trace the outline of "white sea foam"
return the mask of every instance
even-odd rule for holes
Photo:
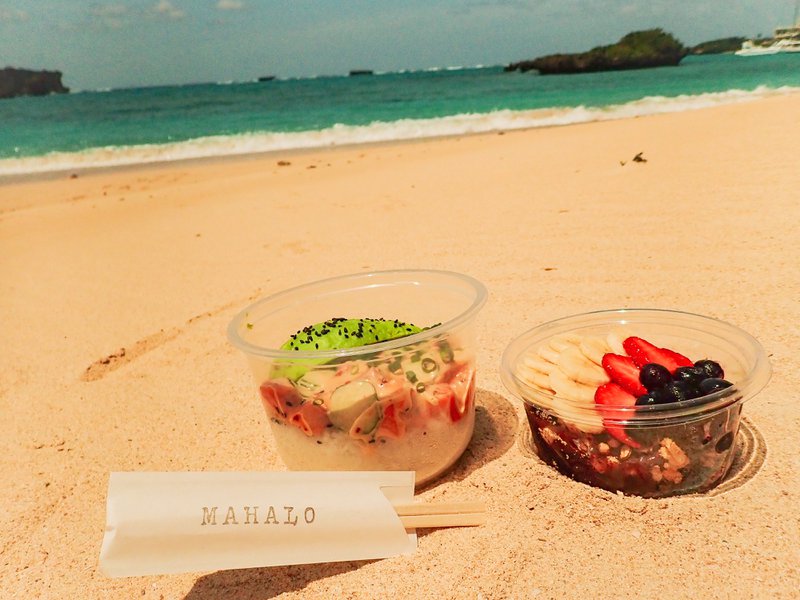
[[[302,132],[280,133],[261,132],[205,137],[179,142],[126,146],[112,146],[69,153],[58,152],[36,157],[0,159],[0,176],[85,168],[171,161],[195,158],[237,155],[264,152],[434,137],[553,126],[610,120],[698,109],[799,92],[799,87],[771,88],[760,86],[752,91],[738,90],[671,97],[653,96],[623,104],[604,107],[590,107],[550,108],[518,111],[502,110],[479,114],[466,114],[426,119],[405,119],[389,122],[376,122],[363,126],[335,125],[326,129]]]
[[[102,93],[107,93],[113,91],[113,88],[109,87],[103,87],[105,88],[89,89],[78,89],[70,88],[70,94],[79,94]]]

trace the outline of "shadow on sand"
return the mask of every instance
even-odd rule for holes
[[[518,416],[512,404],[501,395],[478,388],[476,395],[476,406],[475,429],[470,443],[461,457],[448,472],[427,485],[420,487],[417,491],[428,490],[449,481],[461,481],[478,469],[503,455],[514,444],[519,426]]]
[[[300,565],[243,569],[219,571],[200,577],[183,600],[215,600],[220,598],[231,599],[252,599],[265,600],[276,597],[284,593],[302,590],[311,582],[348,572],[375,561],[369,560],[305,565]]]
[[[219,598],[267,600],[286,592],[302,590],[311,582],[355,570],[375,560],[341,562],[219,571],[200,577],[186,596],[184,600],[210,600]],[[446,481],[460,481],[479,468],[503,455],[514,444],[519,426],[517,414],[510,402],[498,394],[479,389],[476,393],[476,419],[472,440],[462,456],[449,471],[435,481],[420,489],[429,489]],[[420,529],[417,534],[421,537],[432,530]]]
[[[716,496],[740,487],[752,479],[759,471],[765,462],[767,454],[767,447],[765,439],[755,425],[743,416],[740,422],[732,464],[728,473],[719,485],[704,495],[711,496]]]

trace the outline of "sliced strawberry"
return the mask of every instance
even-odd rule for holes
[[[691,367],[695,364],[687,357],[679,353],[669,349],[665,348],[661,348],[661,352],[667,356],[674,361],[677,365],[676,369],[680,367]],[[671,368],[670,371],[672,373],[674,372]]]
[[[621,442],[633,448],[640,448],[640,444],[628,436],[619,422],[625,420],[629,414],[617,408],[630,408],[635,406],[636,397],[626,391],[618,384],[611,382],[598,387],[595,393],[595,402],[603,419],[605,427],[609,434]]]
[[[621,386],[624,390],[637,397],[647,393],[647,389],[640,383],[640,369],[631,357],[610,353],[606,353],[603,357],[601,362],[602,366],[613,382]]]
[[[693,362],[688,358],[674,351],[664,348],[660,348],[641,338],[632,336],[623,341],[623,347],[627,353],[640,368],[646,364],[653,363],[661,365],[668,369],[670,373],[674,373],[676,369],[682,366],[693,366]]]

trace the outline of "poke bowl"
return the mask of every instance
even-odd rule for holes
[[[486,288],[474,278],[453,272],[428,270],[393,270],[341,276],[296,287],[255,302],[235,316],[228,327],[228,339],[246,355],[281,459],[291,470],[414,470],[418,486],[442,474],[461,456],[472,436],[475,418],[476,355],[474,321],[487,296]]]
[[[743,404],[765,386],[771,374],[768,359],[760,343],[738,327],[716,319],[678,311],[646,309],[621,309],[576,315],[541,324],[516,338],[505,348],[500,374],[507,389],[523,402],[536,452],[541,459],[576,481],[612,491],[649,498],[707,491],[723,480],[732,463]]]

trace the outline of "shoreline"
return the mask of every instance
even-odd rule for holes
[[[653,109],[642,114],[603,114],[606,109],[613,108],[630,107],[647,100],[647,97],[622,104],[596,107],[571,106],[573,107],[529,109],[510,112],[519,114],[540,113],[543,120],[582,110],[596,113],[595,117],[571,122],[547,122],[530,126],[490,128],[486,130],[445,133],[388,139],[333,143],[315,146],[303,146],[174,158],[160,158],[129,163],[85,165],[7,174],[0,173],[0,186],[18,183],[59,179],[72,174],[83,175],[131,171],[150,167],[159,168],[164,165],[187,166],[231,161],[256,160],[279,156],[294,157],[325,152],[421,142],[422,143],[464,137],[504,134],[514,132],[584,125],[593,123],[634,119],[711,109],[721,106],[761,101],[800,94],[800,88],[759,88],[750,91],[730,90],[723,92],[712,92],[689,96],[697,101],[704,98],[722,95],[731,95],[723,101],[709,105],[702,103],[677,110]],[[216,137],[211,136],[173,143],[186,145]],[[148,146],[124,146],[117,149],[120,153]],[[20,158],[19,160],[44,160],[45,155]],[[81,156],[84,151],[63,153],[63,156]],[[666,99],[677,103],[683,100],[683,95]],[[458,118],[465,115],[453,115],[436,119]],[[13,158],[0,159],[0,168],[3,161],[18,160]],[[166,149],[170,144],[155,144]],[[87,151],[99,151],[103,148],[95,148]]]

